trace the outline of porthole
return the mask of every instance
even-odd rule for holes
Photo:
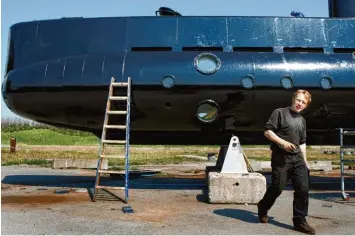
[[[289,76],[283,76],[281,79],[281,83],[282,87],[286,89],[290,89],[293,88],[294,84],[292,78]]]
[[[246,76],[241,79],[241,83],[244,88],[250,89],[254,87],[255,80],[253,76],[249,75]]]
[[[332,82],[331,77],[326,76],[320,79],[320,86],[324,89],[330,89],[332,86]]]
[[[167,101],[165,103],[165,107],[168,109],[170,109],[172,106],[171,102]]]
[[[162,83],[163,87],[167,88],[171,88],[173,87],[175,83],[174,81],[175,77],[171,75],[167,75],[166,77],[165,75],[162,81]]]
[[[198,105],[197,112],[197,117],[201,122],[206,123],[210,123],[216,120],[218,116],[219,110],[219,105],[215,102],[211,100],[207,100],[202,102]]]
[[[219,70],[219,69],[221,66],[221,61],[216,55],[209,53],[200,53],[194,60],[194,65],[197,70],[201,73],[206,74],[212,74]]]

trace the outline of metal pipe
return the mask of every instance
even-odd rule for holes
[[[344,129],[340,128],[340,157],[341,173],[341,192],[344,197],[345,188],[344,183],[344,164],[343,159],[344,161],[343,144],[343,130]]]
[[[129,159],[130,155],[129,150],[130,128],[130,113],[131,93],[131,77],[128,77],[127,98],[127,102],[126,125],[126,135],[125,154],[125,203],[128,203],[129,193],[129,166],[130,164]]]

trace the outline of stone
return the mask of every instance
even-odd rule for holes
[[[308,162],[310,165],[310,170],[317,171],[331,171],[332,169],[332,165],[331,161],[308,161]]]
[[[261,171],[262,171],[262,166],[260,162],[258,161],[253,160],[249,160],[249,162],[254,172]]]
[[[54,159],[52,164],[52,168],[55,169],[66,168],[70,168],[89,169],[96,169],[97,167],[97,159]],[[107,159],[102,161],[101,169],[108,169],[108,160]]]

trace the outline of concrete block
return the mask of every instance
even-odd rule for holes
[[[205,171],[205,178],[207,185],[209,182],[209,173],[212,172],[218,172],[218,174],[221,170],[221,167],[215,166],[206,166]]]
[[[260,164],[262,169],[271,169],[272,168],[271,165],[271,161],[261,161]]]
[[[331,161],[309,161],[310,166],[310,170],[314,170],[318,171],[322,170],[323,171],[331,171],[332,169],[332,165]]]
[[[258,161],[253,160],[249,160],[249,162],[254,172],[255,171],[260,171],[262,170],[262,166],[260,162]]]
[[[261,200],[265,193],[267,187],[266,182],[266,178],[262,174],[258,173],[241,174],[225,173],[210,172],[208,178],[208,195],[210,203],[221,203],[256,204]]]
[[[67,168],[90,169],[96,169],[97,167],[97,159],[54,159],[52,163],[52,168],[54,169]],[[108,169],[108,160],[103,160],[102,164],[101,169]]]

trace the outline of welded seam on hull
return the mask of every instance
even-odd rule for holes
[[[46,77],[48,66],[48,64],[46,64],[44,76],[45,79]]]
[[[68,60],[66,57],[63,69],[62,77],[64,78],[65,74],[66,64],[67,66],[67,60]]]
[[[291,76],[293,75],[291,69],[290,71],[289,65],[285,57],[285,54],[283,53],[282,52],[281,57],[282,61],[284,66],[284,68],[289,74]]]
[[[123,60],[122,67],[121,80],[123,80],[124,71],[125,67],[125,63],[127,52],[127,50],[125,50],[125,52]]]
[[[101,79],[103,82],[104,69],[106,57],[106,55],[103,60],[102,67],[101,75]]]
[[[275,40],[274,42],[275,46],[280,46],[280,43],[278,42],[283,41],[283,40],[284,39],[280,38],[279,27],[279,18],[276,17],[274,20],[273,27],[274,25],[275,37],[274,35]]]
[[[82,70],[82,77],[83,79],[83,75],[86,61],[87,55],[86,53],[83,63]]]
[[[329,30],[326,35],[325,30],[325,26],[326,28],[325,24],[325,20],[323,19],[322,18],[321,23],[322,35],[324,39],[325,45],[329,46],[327,45],[329,45],[328,41],[329,43],[328,37],[329,39]]]
[[[37,23],[36,30],[36,42],[37,40],[39,29],[39,23]]]
[[[252,75],[255,79],[256,73],[256,63],[255,56],[253,55],[251,56],[252,60]]]

